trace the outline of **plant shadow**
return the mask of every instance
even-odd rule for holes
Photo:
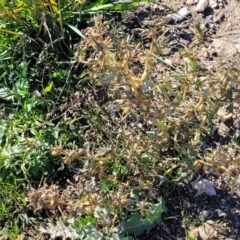
[[[163,215],[163,223],[155,228],[150,232],[146,232],[136,239],[144,240],[149,239],[149,240],[166,239],[174,239],[178,238],[185,239],[190,229],[187,229],[186,226],[192,226],[193,230],[205,223],[210,224],[216,232],[218,236],[210,239],[239,239],[240,233],[240,211],[239,213],[240,205],[240,192],[232,193],[225,182],[213,175],[209,175],[208,178],[213,184],[216,190],[216,196],[208,196],[204,194],[197,197],[189,185],[179,186],[172,190],[165,199],[165,203],[167,210]]]

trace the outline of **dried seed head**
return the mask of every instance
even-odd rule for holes
[[[194,169],[197,171],[201,170],[203,166],[202,161],[203,160],[196,160],[193,165]]]
[[[51,154],[53,156],[59,156],[62,152],[62,148],[60,147],[54,147],[53,149],[52,147]]]

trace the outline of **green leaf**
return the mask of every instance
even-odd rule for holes
[[[95,224],[96,222],[96,218],[92,216],[88,216],[86,217],[81,219],[80,222],[81,225],[84,226],[90,223],[91,224]]]
[[[197,65],[196,61],[192,60],[194,59],[189,58],[189,64],[192,70],[197,70],[198,68],[198,63]]]
[[[80,31],[74,26],[70,24],[68,24],[64,23],[69,27],[76,33],[81,37],[84,39],[86,39],[86,37],[80,32],[82,31]]]
[[[19,32],[16,32],[8,30],[2,29],[0,27],[0,33],[5,33],[16,36],[22,36],[23,34]]]
[[[120,231],[124,234],[134,234],[138,235],[142,234],[145,230],[150,230],[155,227],[155,226],[161,222],[161,216],[165,209],[165,208],[161,198],[158,203],[153,205],[148,211],[145,217],[146,218],[142,218],[138,212],[133,213],[130,218],[125,221],[120,223]]]
[[[47,93],[51,91],[53,86],[53,82],[49,82],[51,83],[46,87],[45,86],[44,93]]]
[[[5,51],[4,52],[0,54],[0,60],[2,61],[12,59],[12,56],[8,55],[8,51],[7,50]]]
[[[8,98],[10,94],[10,93],[9,89],[5,88],[0,88],[0,99],[8,99]]]

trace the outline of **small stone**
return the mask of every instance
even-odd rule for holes
[[[37,90],[36,89],[33,93],[34,96],[37,97],[41,97],[41,93]]]
[[[209,6],[212,8],[216,8],[218,6],[217,1],[211,0],[209,2]]]
[[[193,188],[197,190],[197,194],[195,196],[201,195],[203,193],[207,194],[209,196],[215,196],[216,194],[216,192],[209,180],[205,179],[202,179],[196,182],[194,182],[191,184]]]
[[[209,23],[213,23],[213,15],[208,15],[206,18],[206,22]]]
[[[196,12],[204,12],[207,7],[208,7],[209,3],[209,1],[207,0],[200,0],[197,5],[195,9]]]
[[[227,216],[225,212],[224,211],[220,209],[216,209],[214,212],[216,213],[218,217],[226,217]]]
[[[213,215],[213,212],[212,211],[208,211],[204,210],[199,213],[199,218],[201,221],[205,221],[210,219]]]
[[[190,12],[187,7],[184,7],[180,9],[177,13],[173,14],[168,14],[165,19],[166,22],[168,23],[172,21],[177,22],[179,22],[186,18],[190,13]]]

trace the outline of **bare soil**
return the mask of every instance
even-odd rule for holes
[[[190,231],[197,239],[216,239],[235,240],[240,239],[240,191],[231,192],[225,182],[219,177],[209,174],[205,177],[210,180],[217,192],[217,196],[201,196],[195,197],[191,189],[187,186],[173,188],[170,194],[165,200],[167,211],[164,215],[163,224],[157,227],[152,231],[144,234],[136,239],[146,240],[181,239],[185,239]],[[180,23],[174,23],[168,24],[164,33],[168,38],[169,47],[166,49],[166,53],[175,63],[179,61],[176,49],[179,45],[189,46],[192,40],[191,31],[188,29],[198,23],[206,28],[206,37],[201,50],[198,54],[203,63],[207,63],[209,67],[214,67],[216,63],[223,62],[227,64],[234,62],[239,65],[239,61],[235,62],[240,52],[240,17],[239,12],[240,6],[240,2],[234,0],[224,1],[220,1],[217,8],[208,8],[202,13],[195,13],[195,5],[187,5],[185,1],[171,1],[165,0],[158,4],[152,6],[153,12],[161,12],[158,16],[160,22],[166,13],[160,11],[162,3],[177,11],[186,5],[192,14]],[[213,146],[217,141],[221,144],[227,144],[228,140],[220,131],[224,131],[220,125],[217,135],[211,139]],[[234,124],[221,126],[229,133]],[[200,233],[202,230],[201,226],[206,230],[206,235]],[[155,18],[157,14],[152,13],[150,17]]]

